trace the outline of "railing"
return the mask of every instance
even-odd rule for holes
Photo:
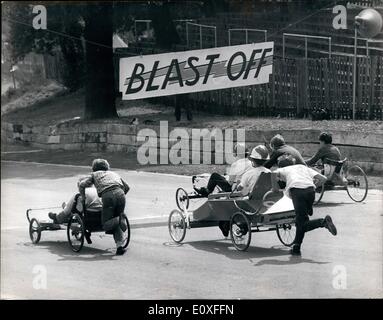
[[[285,58],[285,42],[286,42],[285,38],[287,37],[291,37],[304,38],[305,44],[305,57],[307,60],[308,56],[308,44],[307,39],[324,39],[328,41],[328,55],[330,59],[331,57],[332,48],[331,46],[332,42],[331,41],[331,37],[318,36],[299,34],[283,33],[283,45],[282,43],[283,48],[283,52],[282,57]]]
[[[264,34],[264,40],[266,43],[267,39],[267,30],[263,29],[251,29],[243,28],[245,29],[237,28],[232,28],[228,30],[228,40],[229,46],[231,46],[231,42],[232,36],[231,38],[231,33],[235,31],[244,32],[245,32],[245,42],[246,44],[249,43],[248,38],[249,40],[248,33],[251,32],[255,32]]]
[[[195,102],[194,107],[205,111],[223,114],[257,116],[305,117],[319,110],[326,109],[333,119],[352,119],[353,112],[352,107],[353,57],[334,57],[330,58],[316,59],[274,59],[273,73],[268,84],[196,93],[190,94],[190,99]],[[357,62],[357,74],[356,119],[382,120],[383,100],[383,57],[360,57]]]
[[[205,28],[212,29],[214,33],[214,47],[217,47],[217,30],[216,26],[206,25],[188,22],[186,22],[186,42],[188,47],[190,46],[189,31],[190,26],[195,26],[199,28],[199,45],[202,50],[203,46],[203,36],[202,32],[203,28]]]

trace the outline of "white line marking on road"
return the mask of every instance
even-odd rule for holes
[[[6,160],[2,160],[0,161],[5,163],[26,164],[40,165],[49,166],[64,167],[81,168],[90,169],[90,166],[73,165],[65,164],[58,164],[46,163],[34,162],[24,161]],[[139,174],[150,175],[159,175],[173,177],[182,177],[191,178],[191,176],[165,173],[160,173],[143,171],[139,170],[130,170],[118,168],[114,168],[119,171],[134,172]]]
[[[18,151],[6,151],[0,153],[2,154],[15,154],[28,153],[32,153],[41,152],[44,150],[39,149],[38,150],[34,150]]]

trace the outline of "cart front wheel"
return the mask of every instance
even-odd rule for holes
[[[186,191],[182,188],[178,188],[176,192],[176,203],[178,208],[182,211],[184,210],[184,208],[188,209],[189,205],[189,197]]]
[[[351,199],[356,202],[362,202],[366,198],[368,190],[368,182],[367,177],[364,171],[357,165],[354,165],[347,169],[345,176],[347,181],[347,192]]]
[[[70,217],[69,222],[67,228],[67,234],[68,242],[71,248],[74,252],[79,252],[82,248],[84,243],[85,229],[83,220],[79,214],[75,213]]]
[[[244,251],[248,249],[251,241],[251,225],[249,220],[247,216],[242,212],[237,212],[231,217],[230,226],[230,233],[231,239],[236,249],[240,251]]]
[[[185,236],[186,232],[186,223],[184,215],[178,210],[175,209],[170,213],[168,221],[168,225],[169,233],[174,242],[178,243],[182,242]]]
[[[277,233],[277,235],[282,244],[289,247],[293,245],[295,239],[296,233],[296,229],[295,225],[284,223],[286,224],[277,225],[276,231]]]
[[[34,218],[32,219],[31,220],[29,226],[29,232],[30,238],[33,244],[37,244],[40,241],[41,237],[41,227],[39,222]]]

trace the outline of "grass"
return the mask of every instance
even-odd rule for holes
[[[262,130],[316,129],[321,130],[330,130],[357,131],[363,133],[383,133],[383,121],[343,120],[313,121],[306,119],[262,118],[256,117],[234,116],[214,115],[201,112],[194,112],[193,117],[193,121],[187,121],[184,113],[181,122],[176,122],[174,114],[174,107],[170,105],[152,104],[145,100],[122,101],[117,98],[116,105],[120,118],[112,121],[116,122],[129,123],[136,117],[141,125],[149,120],[151,124],[157,124],[161,121],[168,121],[170,126],[176,126],[200,128],[206,128],[210,129],[215,127],[224,128],[240,128]],[[59,122],[70,120],[76,117],[84,118],[84,89],[77,92],[53,98],[26,108],[7,113],[3,116],[3,120],[14,124],[47,125],[53,125]]]

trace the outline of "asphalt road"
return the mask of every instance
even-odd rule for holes
[[[128,203],[126,211],[133,225],[131,241],[125,256],[115,256],[113,237],[102,234],[94,234],[92,245],[86,245],[80,253],[73,253],[69,248],[64,231],[43,232],[39,245],[31,244],[28,233],[28,223],[25,216],[26,209],[31,208],[58,206],[75,192],[76,182],[79,176],[88,172],[89,168],[10,162],[2,162],[1,199],[1,298],[45,299],[211,299],[304,298],[360,298],[383,297],[383,234],[382,191],[371,190],[364,203],[354,203],[343,190],[325,193],[322,205],[315,208],[314,217],[321,217],[329,213],[338,229],[338,234],[335,238],[325,229],[316,230],[306,235],[300,258],[290,256],[286,247],[282,246],[274,232],[255,233],[248,252],[237,252],[229,239],[223,238],[218,228],[188,229],[183,245],[176,245],[171,242],[166,224],[167,215],[175,206],[174,193],[178,185],[190,189],[190,177],[119,171],[132,187],[127,199]],[[40,219],[46,219],[47,209],[36,213]]]

